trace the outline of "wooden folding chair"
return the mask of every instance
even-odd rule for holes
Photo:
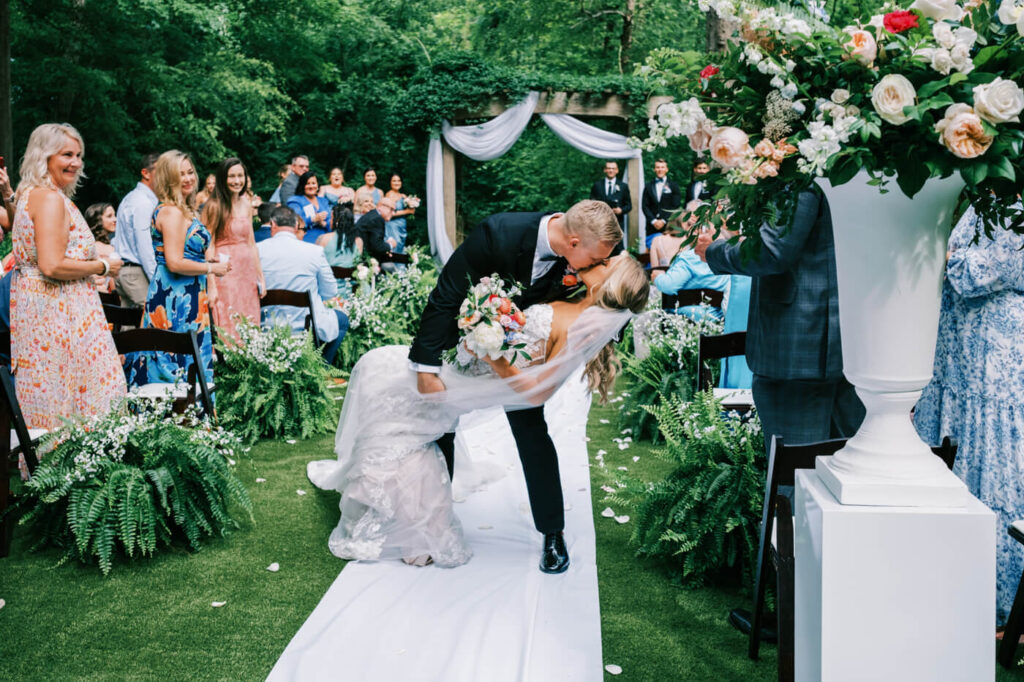
[[[180,411],[196,401],[196,385],[206,415],[212,419],[214,415],[212,395],[204,373],[196,332],[191,329],[188,333],[149,328],[119,331],[112,335],[118,354],[126,354],[136,352],[161,352],[191,357],[192,361],[187,370],[185,380],[186,386],[184,395],[179,393],[175,383],[152,383],[139,387],[137,392],[140,396],[152,398],[170,397],[174,399],[174,411]]]
[[[103,303],[103,309],[107,322],[113,326],[112,332],[120,332],[123,327],[133,328],[141,326],[143,314],[143,309],[126,307]]]
[[[269,289],[260,301],[261,308],[272,306],[287,306],[307,309],[308,313],[305,319],[304,327],[312,333],[314,343],[318,348],[322,343],[318,336],[314,321],[315,317],[313,291],[293,291],[281,289]]]
[[[667,310],[674,310],[681,307],[693,306],[705,304],[717,308],[721,308],[723,303],[724,297],[723,292],[712,289],[697,289],[687,290],[683,289],[675,294],[662,294],[662,309]]]
[[[0,558],[8,555],[13,531],[14,519],[6,513],[12,500],[10,489],[10,476],[18,471],[18,455],[23,454],[30,476],[38,466],[36,447],[37,440],[48,432],[44,429],[28,429],[17,399],[12,375],[6,366],[0,366],[0,435],[0,461],[3,465],[0,475]]]

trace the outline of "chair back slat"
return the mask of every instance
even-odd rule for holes
[[[355,272],[355,268],[348,268],[340,266],[332,266],[331,269],[333,274],[336,279],[351,279]]]
[[[695,306],[704,304],[717,308],[721,308],[724,299],[723,292],[712,289],[693,289],[691,290],[681,290],[674,294],[662,294],[662,308],[666,310],[673,310],[680,307]]]
[[[116,292],[98,292],[99,297],[102,304],[105,305],[121,306],[121,300],[119,296]]]
[[[7,415],[8,426],[0,434],[0,438],[5,444],[5,454],[10,455],[10,431],[12,427],[18,438],[20,451],[23,454],[30,474],[35,471],[38,464],[38,460],[28,427],[19,405],[13,378],[7,366],[0,366],[0,391],[3,395],[3,408]]]
[[[711,360],[744,355],[745,349],[747,332],[741,331],[727,334],[715,335],[700,334],[698,348],[698,390],[707,391],[712,389],[712,373],[708,363]]]
[[[126,307],[103,303],[103,309],[107,322],[113,325],[113,331],[118,332],[123,327],[137,327],[141,325],[143,314],[143,309]]]
[[[188,387],[187,404],[194,402],[196,395],[195,387],[198,385],[203,408],[210,418],[214,417],[212,396],[202,366],[201,354],[199,350],[198,337],[195,331],[181,332],[149,328],[124,330],[111,334],[118,354],[138,352],[161,352],[192,357],[192,362],[186,373],[186,382]]]
[[[261,308],[272,306],[287,306],[307,309],[308,313],[304,325],[305,329],[310,330],[312,334],[314,345],[319,346],[323,343],[319,339],[314,320],[314,294],[310,291],[295,291],[280,289],[269,289],[260,301]]]
[[[11,356],[11,336],[10,331],[2,331],[0,334],[0,354],[5,354],[9,359]]]
[[[399,253],[389,253],[377,260],[380,262],[391,262],[401,264],[408,264],[411,262],[411,258],[409,254]]]

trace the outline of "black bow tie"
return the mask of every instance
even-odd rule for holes
[[[561,257],[555,254],[551,254],[549,255],[545,255],[541,256],[538,260],[542,262],[551,262],[559,260]]]
[[[656,178],[656,183],[663,183],[665,182],[667,178]]]

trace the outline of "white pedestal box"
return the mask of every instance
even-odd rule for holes
[[[897,507],[841,505],[813,470],[797,471],[795,500],[795,670],[797,682],[821,680],[828,682],[981,682],[995,678],[995,515],[970,494],[964,507]]]

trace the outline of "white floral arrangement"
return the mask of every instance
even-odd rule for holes
[[[251,322],[241,321],[235,326],[238,337],[238,344],[232,348],[248,360],[267,368],[272,374],[287,374],[292,372],[303,351],[306,341],[303,335],[293,335],[290,327],[280,326],[272,326],[265,329]]]

